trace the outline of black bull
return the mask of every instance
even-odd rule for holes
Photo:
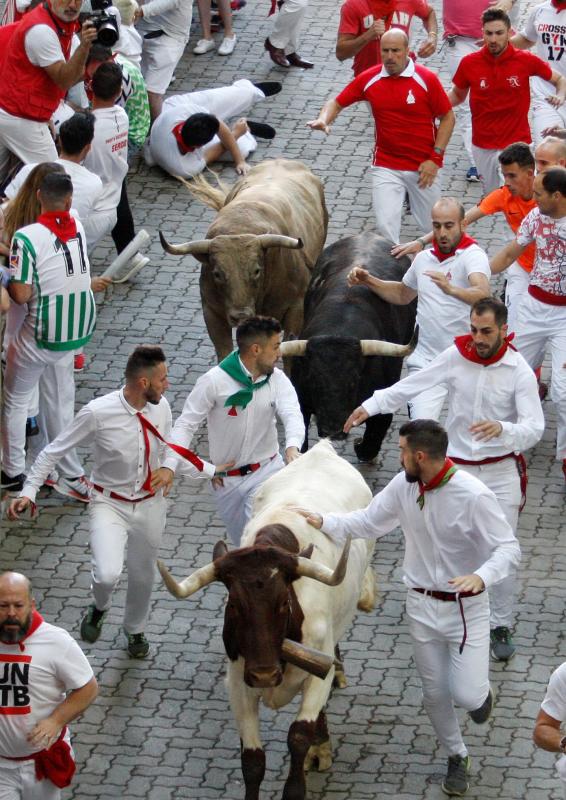
[[[415,324],[416,302],[398,306],[385,302],[365,286],[348,287],[347,276],[353,266],[362,266],[374,276],[389,281],[400,281],[410,264],[408,258],[396,259],[390,254],[392,243],[375,234],[368,232],[342,239],[325,248],[317,262],[305,297],[304,324],[300,339],[306,341],[305,355],[292,358],[291,379],[297,391],[306,426],[305,450],[308,446],[308,431],[311,415],[315,415],[319,437],[344,438],[342,427],[349,414],[377,389],[391,386],[399,380],[402,366],[402,357],[363,356],[360,340],[382,340],[398,344],[406,344],[410,341]],[[364,436],[355,442],[355,453],[361,461],[369,461],[377,456],[392,419],[391,414],[373,416],[366,422]]]

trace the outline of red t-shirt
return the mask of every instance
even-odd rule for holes
[[[529,77],[538,76],[548,81],[552,72],[551,67],[532,53],[516,49],[510,44],[499,57],[493,57],[485,47],[477,52],[463,57],[453,78],[456,88],[470,90],[470,105],[472,116],[472,143],[478,147],[489,149],[501,149],[516,141],[532,142],[528,118],[530,103]]]
[[[431,8],[425,0],[395,0],[391,3],[377,2],[373,0],[346,0],[341,9],[340,25],[338,30],[338,34],[350,34],[356,37],[360,36],[372,26],[374,20],[384,19],[386,31],[393,27],[401,29],[408,35],[412,17],[416,16],[423,20],[428,18]],[[368,69],[381,63],[380,40],[376,39],[370,42],[354,56],[353,69],[355,76]]]
[[[451,110],[451,103],[438,78],[432,71],[409,60],[407,67],[400,75],[390,77],[382,66],[374,67],[360,74],[336,97],[336,101],[342,108],[363,100],[370,103],[376,126],[376,140],[373,165],[398,170],[416,171],[422,162],[428,159],[432,152],[436,136],[436,118],[443,116]]]

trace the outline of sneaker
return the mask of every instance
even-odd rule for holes
[[[215,42],[211,39],[201,39],[193,49],[193,53],[198,55],[207,53],[216,48]]]
[[[9,490],[11,492],[21,492],[26,478],[26,475],[22,473],[12,477],[9,476],[2,470],[0,474],[0,488]]]
[[[490,635],[490,651],[493,658],[497,661],[508,661],[514,656],[516,648],[513,642],[509,628],[503,626],[499,626],[491,630]]]
[[[261,82],[254,82],[254,86],[260,90],[264,95],[266,97],[272,96],[282,91],[282,83],[275,81],[263,81]]]
[[[247,120],[249,130],[252,135],[258,138],[269,139],[273,139],[276,134],[276,130],[271,126],[265,123],[262,123],[250,120]]]
[[[549,388],[547,383],[539,380],[538,385],[538,390],[539,398],[541,402],[544,401],[547,396]]]
[[[488,720],[492,712],[495,700],[495,695],[493,689],[490,687],[487,697],[483,704],[478,708],[468,712],[471,719],[477,724],[483,724]]]
[[[448,764],[447,773],[441,788],[448,796],[463,796],[467,791],[469,787],[468,777],[470,772],[471,760],[469,755],[463,757],[459,755],[455,755],[448,758]]]
[[[80,631],[80,636],[82,640],[92,643],[96,642],[100,635],[104,619],[106,615],[107,611],[101,611],[93,604],[91,604],[81,622]]]
[[[84,503],[90,503],[91,484],[84,475],[76,478],[67,478],[60,476],[57,483],[52,486],[58,493],[72,498]]]
[[[53,470],[47,477],[44,482],[44,485],[50,488],[54,488],[58,482],[59,476],[57,472]]]
[[[26,423],[26,428],[25,432],[26,438],[28,438],[39,434],[40,429],[36,417],[32,416],[27,418]]]
[[[466,180],[469,182],[480,182],[480,176],[476,167],[472,165],[468,170],[466,174]]]
[[[74,356],[74,371],[75,373],[84,371],[85,365],[85,357],[84,353],[79,353]]]
[[[145,633],[129,634],[124,631],[127,638],[127,649],[129,654],[132,658],[141,659],[145,658],[149,654],[150,648],[149,643],[144,634]]]
[[[140,253],[136,253],[128,263],[125,273],[119,277],[113,279],[113,283],[124,283],[132,278],[144,267],[150,262],[150,258]]]
[[[220,55],[228,55],[232,54],[235,48],[237,36],[234,34],[231,38],[227,37],[223,38],[222,42],[218,48],[217,53]]]

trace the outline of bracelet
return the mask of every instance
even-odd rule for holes
[[[423,252],[426,247],[426,243],[423,237],[416,238],[418,239],[416,240],[421,244]]]

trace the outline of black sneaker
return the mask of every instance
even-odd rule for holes
[[[131,634],[125,633],[127,640],[127,648],[128,652],[132,658],[141,659],[145,658],[149,654],[150,646],[148,641],[143,633]]]
[[[98,610],[95,605],[91,604],[82,620],[80,628],[80,635],[82,640],[92,643],[96,642],[100,635],[104,618],[107,612]]]
[[[1,482],[0,488],[9,490],[11,492],[18,492],[22,491],[23,487],[26,477],[26,475],[22,473],[18,475],[11,477],[9,476],[2,470],[0,474]]]
[[[467,791],[469,787],[468,777],[470,772],[471,760],[469,755],[463,757],[459,755],[455,755],[448,758],[448,764],[447,773],[441,788],[446,795],[453,796],[463,796]]]
[[[509,628],[503,626],[499,626],[491,630],[490,635],[490,652],[495,661],[508,661],[514,656],[516,648],[513,642]]]
[[[490,687],[487,697],[483,704],[478,708],[468,712],[471,719],[477,724],[483,724],[488,720],[492,712],[495,700],[495,695],[493,689]]]
[[[276,134],[276,130],[271,126],[265,123],[262,123],[250,120],[247,120],[248,127],[252,135],[259,138],[268,139],[273,139]]]
[[[266,97],[272,96],[278,93],[282,90],[282,83],[275,81],[267,81],[263,82],[256,82],[252,85],[261,90]]]

